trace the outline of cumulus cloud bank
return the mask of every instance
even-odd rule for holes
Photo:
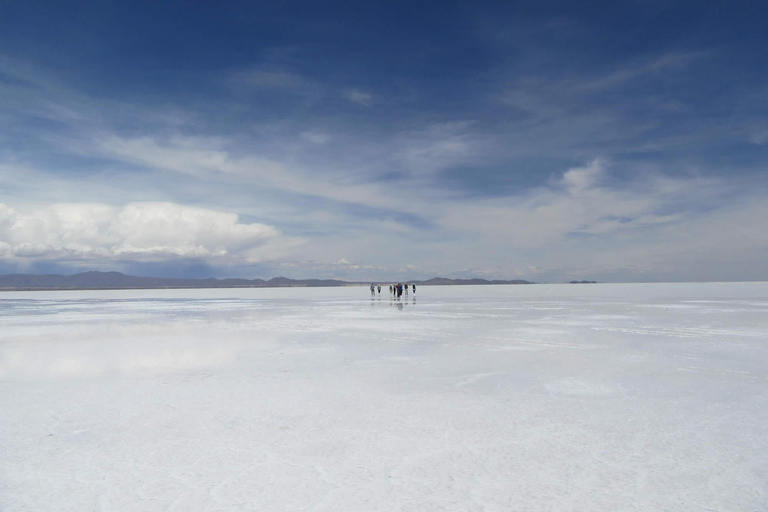
[[[246,262],[257,262],[272,255],[277,247],[285,243],[278,231],[270,226],[257,223],[246,224],[240,222],[237,214],[168,203],[129,203],[122,207],[93,203],[62,203],[22,212],[0,202],[0,256],[4,258],[61,258],[76,259],[130,258],[136,260],[166,259],[170,257],[240,260]]]

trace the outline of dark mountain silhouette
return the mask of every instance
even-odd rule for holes
[[[47,275],[17,274],[0,275],[0,290],[61,290],[94,289],[212,288],[263,287],[330,287],[364,285],[371,284],[368,282],[352,282],[330,279],[292,279],[284,277],[276,277],[266,281],[262,279],[208,279],[158,278],[126,275],[119,272],[107,272],[91,271],[72,275],[45,274]],[[483,279],[457,279],[435,278],[425,281],[406,281],[410,284],[423,285],[471,285],[494,284],[533,284],[522,280],[504,281],[500,280],[490,281]]]
[[[136,289],[159,288],[213,288],[258,287],[309,286],[342,286],[350,284],[340,280],[296,280],[280,277],[266,281],[262,279],[196,279],[143,277],[127,275],[117,272],[104,272],[93,271],[72,275],[38,275],[20,274],[0,275],[0,289],[13,290],[56,289]]]

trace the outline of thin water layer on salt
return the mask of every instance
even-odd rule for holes
[[[559,510],[563,511],[668,510],[766,510],[768,471],[768,284],[764,283],[419,287],[416,294],[392,301],[386,293],[371,299],[367,288],[186,290],[3,293],[0,301],[0,510],[206,511],[211,510]]]

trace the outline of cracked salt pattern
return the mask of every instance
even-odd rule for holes
[[[2,293],[0,303],[0,511],[212,511],[216,510],[587,511],[768,511],[768,283],[705,284],[579,285],[424,287],[403,300],[371,299],[366,288],[112,291]]]

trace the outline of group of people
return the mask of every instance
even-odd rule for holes
[[[408,295],[409,291],[409,285],[406,283],[396,283],[398,284],[389,285],[390,294],[394,294],[394,298],[400,298],[403,294]],[[381,284],[377,285],[371,284],[370,287],[371,295],[374,296],[381,293]],[[415,295],[416,292],[416,285],[412,283],[412,290]]]

